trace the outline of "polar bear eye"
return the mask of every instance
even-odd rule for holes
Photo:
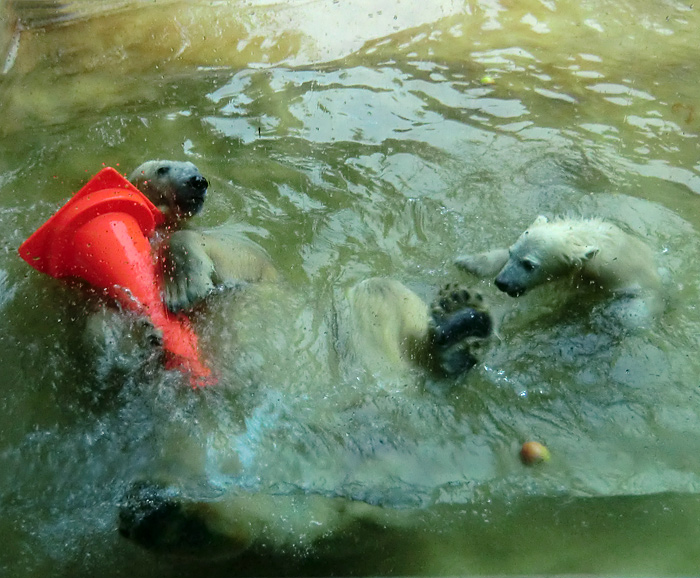
[[[157,176],[161,177],[166,175],[170,172],[170,167],[166,166],[160,166],[156,171]]]
[[[522,267],[527,271],[531,271],[535,269],[536,268],[536,264],[532,261],[527,259],[522,259],[521,262]]]

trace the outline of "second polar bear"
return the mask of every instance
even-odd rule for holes
[[[502,291],[513,297],[517,297],[538,286],[560,279],[569,279],[575,290],[590,290],[613,298],[606,312],[628,328],[645,326],[664,310],[662,283],[652,250],[645,242],[610,223],[599,219],[561,218],[551,220],[540,215],[509,249],[497,249],[481,253],[461,256],[456,261],[457,266],[482,277],[496,275],[495,284]]]

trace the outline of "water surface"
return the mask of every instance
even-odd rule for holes
[[[698,256],[700,213],[698,9],[689,3],[607,2],[331,2],[29,2],[19,1],[3,7],[4,73],[0,80],[0,218],[4,249],[0,254],[1,364],[4,388],[0,434],[2,569],[7,576],[176,576],[205,571],[211,575],[564,573],[687,574],[698,571],[700,473]],[[15,249],[104,164],[127,172],[149,157],[192,160],[211,181],[209,204],[197,222],[208,226],[232,220],[268,251],[284,277],[278,293],[242,306],[223,297],[195,317],[205,354],[222,376],[221,388],[192,393],[178,376],[156,370],[145,380],[137,334],[131,356],[92,358],[84,348],[81,328],[96,298],[31,271]],[[203,451],[187,483],[239,491],[338,495],[409,513],[401,530],[349,532],[280,552],[252,551],[233,563],[188,564],[151,555],[117,536],[116,507],[130,481],[168,467],[180,441]],[[657,326],[631,336],[610,333],[555,286],[515,300],[453,268],[452,259],[462,252],[510,244],[538,214],[606,217],[649,240],[670,277],[668,310]],[[415,372],[382,378],[344,371],[335,358],[331,309],[345,288],[372,275],[393,276],[430,301],[444,282],[473,283],[486,295],[501,322],[499,334],[470,374],[452,383]],[[554,458],[542,468],[524,468],[517,458],[518,447],[528,438],[546,442]]]

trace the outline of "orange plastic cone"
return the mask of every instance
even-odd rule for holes
[[[216,382],[209,369],[199,360],[197,338],[185,316],[169,314],[161,300],[161,282],[148,239],[164,218],[160,212],[145,196],[114,169],[109,167],[102,170],[19,247],[19,255],[34,268],[55,278],[79,277],[119,301],[123,307],[147,316],[153,325],[162,332],[167,368],[177,368],[189,374],[193,385],[201,386]]]

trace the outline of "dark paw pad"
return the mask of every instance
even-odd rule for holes
[[[493,325],[491,317],[487,312],[477,310],[469,307],[457,311],[451,315],[438,318],[434,316],[433,321],[433,342],[440,347],[449,347],[469,338],[485,339],[491,335]]]
[[[465,372],[477,363],[474,353],[493,332],[493,321],[486,308],[483,297],[478,293],[456,284],[449,284],[441,289],[432,307],[432,336],[433,352],[436,368],[441,374],[453,376]]]
[[[486,310],[483,297],[479,293],[457,284],[447,284],[440,291],[432,307],[433,337],[434,343],[441,347],[448,347],[456,344],[469,337],[486,338],[492,333],[492,319]]]
[[[472,291],[458,284],[446,284],[440,291],[432,307],[432,313],[434,317],[445,317],[457,311],[470,307],[476,309],[484,307],[484,301],[482,296],[479,292]]]

